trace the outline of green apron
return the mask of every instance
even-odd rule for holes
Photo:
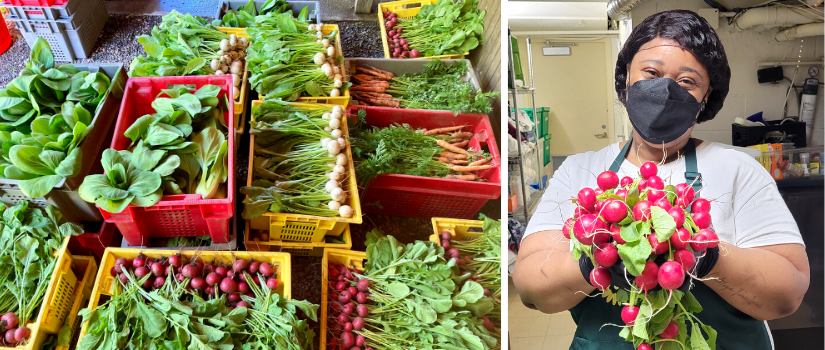
[[[770,337],[764,322],[753,318],[733,307],[712,290],[701,282],[695,280],[692,292],[704,309],[697,315],[702,322],[718,331],[717,350],[768,350],[772,349]],[[620,328],[613,326],[603,326],[607,324],[624,325],[620,315],[622,306],[609,304],[604,298],[589,296],[569,310],[578,327],[569,350],[633,350],[633,344],[619,337]],[[694,142],[689,142],[685,149],[686,175],[687,183],[692,183],[697,195],[701,186],[701,176],[698,172]],[[610,167],[611,171],[618,172],[632,142],[628,141]]]

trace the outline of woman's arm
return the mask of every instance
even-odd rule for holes
[[[717,263],[708,276],[704,283],[737,309],[759,320],[770,320],[780,318],[791,314],[797,310],[809,285],[810,270],[807,255],[803,245],[797,244],[783,244],[753,248],[741,248],[725,243],[719,243],[720,251]]]
[[[513,281],[523,303],[527,306],[549,314],[568,310],[576,305],[595,289],[583,277],[579,267],[579,262],[573,258],[570,252],[570,241],[563,236],[561,231],[541,231],[528,235],[522,242],[513,273]]]

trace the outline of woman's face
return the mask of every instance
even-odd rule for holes
[[[635,55],[628,69],[627,87],[640,80],[660,78],[668,78],[676,81],[683,88],[696,98],[697,102],[706,102],[710,91],[710,80],[707,70],[692,53],[684,49],[675,41],[668,39],[656,38],[643,45]],[[666,144],[655,144],[645,141],[649,146],[657,148],[675,148],[680,149],[690,137],[693,126],[688,131],[676,140]],[[641,140],[637,133],[636,138]]]

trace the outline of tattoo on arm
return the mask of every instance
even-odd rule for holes
[[[707,276],[710,277],[715,278],[713,281],[717,284],[720,290],[719,295],[726,294],[731,296],[735,296],[743,300],[747,305],[752,306],[759,308],[763,307],[763,303],[757,302],[756,299],[757,297],[749,294],[747,290],[743,288],[735,288],[730,286],[727,281],[725,277],[719,277],[719,273],[712,273]]]

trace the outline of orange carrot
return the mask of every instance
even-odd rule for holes
[[[473,134],[472,132],[455,132],[457,133],[453,133],[451,136],[455,138],[465,138],[467,139],[472,138]]]
[[[477,176],[472,174],[468,175],[446,175],[446,179],[451,179],[469,181],[473,181],[477,180]]]
[[[387,89],[383,87],[377,87],[365,86],[357,85],[359,86],[354,86],[349,89],[351,91],[358,91],[373,92],[384,93]]]
[[[461,142],[455,143],[449,143],[452,145],[456,147],[462,148],[467,146],[469,144],[469,140],[466,140]]]
[[[488,162],[491,158],[484,158],[473,162],[468,165],[472,166],[477,166],[482,165]]]
[[[462,126],[458,126],[448,127],[433,129],[429,130],[425,135],[431,135],[459,130],[464,127],[463,124]]]
[[[454,153],[449,151],[444,151],[439,155],[442,157],[446,157],[454,159],[467,159],[467,155],[463,154]]]
[[[451,166],[451,170],[459,172],[470,171],[476,171],[492,169],[492,165],[481,165],[479,166]]]
[[[464,154],[469,155],[469,152],[459,147],[457,147],[443,140],[436,140],[437,144],[443,148],[444,148],[449,151],[457,153],[461,153]]]
[[[468,141],[468,143],[470,139],[468,138],[453,138],[448,141],[449,142],[453,144],[460,143],[461,143],[465,141]]]

